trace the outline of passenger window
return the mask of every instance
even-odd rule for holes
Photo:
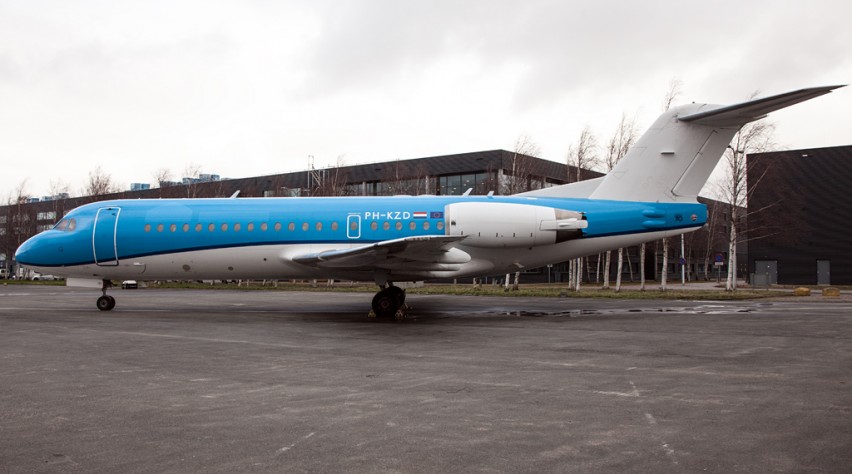
[[[248,223],[247,227],[247,231],[252,232],[254,229],[254,223]]]
[[[195,227],[195,231],[198,232],[200,232],[201,231],[203,227],[201,223],[197,223]]]
[[[304,231],[308,231],[309,227],[309,224],[306,222],[305,221],[302,225],[302,230]]]
[[[315,227],[317,231],[321,231],[323,226],[321,222],[317,222],[315,226]]]
[[[281,226],[282,227],[280,223],[276,223],[275,222],[274,229],[276,232],[281,230]]]
[[[177,228],[176,224],[172,223],[169,228],[170,230],[170,232],[175,232]]]
[[[228,230],[228,225],[227,223],[223,223],[222,225],[221,223],[221,229],[224,233],[225,232]]]
[[[264,232],[268,230],[268,224],[266,223],[262,223],[260,227],[261,231],[265,231]]]
[[[149,224],[145,224],[144,229],[145,232],[150,232],[151,230],[151,225]]]
[[[389,230],[390,228],[390,223],[386,221],[385,221],[382,226],[385,231]]]
[[[215,225],[214,223],[210,223],[208,226],[208,231],[211,232],[215,231]]]
[[[291,222],[288,225],[288,230],[290,231],[294,231],[295,229],[295,223]]]
[[[440,230],[444,229],[444,225],[443,221],[439,221],[436,225],[436,227],[439,231]]]
[[[402,223],[403,222],[397,221],[395,225],[395,229],[398,231],[402,229]]]
[[[415,230],[416,228],[416,222],[412,221],[411,221],[409,225],[410,230]]]
[[[374,231],[378,229],[378,223],[376,221],[372,221],[374,222],[371,222],[370,227]]]
[[[239,223],[235,223],[233,228],[234,232],[239,232],[241,228],[241,224]]]
[[[157,230],[158,232],[162,232],[164,229],[164,225],[162,224],[158,224],[157,226]]]
[[[337,231],[339,227],[337,222],[335,221],[336,222],[332,222],[331,226],[331,230],[333,231]]]
[[[188,223],[184,223],[182,227],[183,232],[188,232],[190,228],[190,227]]]
[[[424,221],[423,224],[423,230],[429,230],[430,226],[430,223],[428,221]]]

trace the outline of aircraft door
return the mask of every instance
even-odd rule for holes
[[[349,214],[347,217],[347,237],[350,239],[356,239],[360,238],[361,234],[361,218],[360,214]]]
[[[116,207],[107,207],[98,209],[95,219],[93,229],[93,250],[95,263],[100,266],[116,266],[119,264],[117,256],[116,234],[118,218],[120,213],[120,208]]]

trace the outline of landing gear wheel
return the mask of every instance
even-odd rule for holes
[[[99,310],[104,311],[108,311],[114,308],[116,303],[114,297],[107,295],[103,295],[97,299],[96,305]]]
[[[393,317],[401,306],[398,295],[390,289],[396,287],[390,287],[390,288],[379,291],[374,297],[372,301],[372,312],[378,317]]]
[[[395,297],[399,306],[403,306],[405,302],[406,295],[405,290],[396,286],[390,286],[384,291],[387,291]]]

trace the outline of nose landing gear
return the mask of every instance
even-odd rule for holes
[[[111,310],[115,307],[116,303],[115,298],[107,294],[107,289],[112,286],[111,280],[104,279],[103,282],[102,292],[102,296],[97,299],[96,304],[97,308],[102,311],[107,311]]]
[[[367,317],[394,317],[398,320],[405,320],[408,307],[405,303],[405,291],[398,287],[388,284],[375,295],[372,301],[372,309]]]

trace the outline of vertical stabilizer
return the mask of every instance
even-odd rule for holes
[[[693,202],[704,185],[727,147],[738,130],[747,123],[764,117],[771,112],[827,93],[841,86],[828,86],[800,90],[729,106],[701,104],[689,104],[672,109],[662,114],[604,179],[589,197],[595,199],[622,200],[654,202]]]

